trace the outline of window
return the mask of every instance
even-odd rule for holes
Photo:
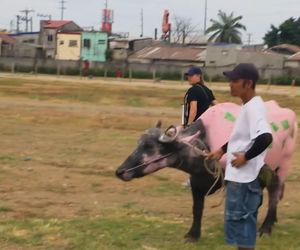
[[[64,40],[60,40],[59,45],[64,45]]]
[[[48,35],[47,40],[49,41],[47,42],[52,42],[53,40],[53,35]]]
[[[77,47],[77,40],[69,40],[69,47]]]
[[[33,39],[26,39],[28,40],[24,40],[21,42],[26,43],[35,43],[35,40]]]
[[[83,46],[84,48],[88,48],[88,50],[91,46],[91,40],[89,39],[84,39],[83,42]]]
[[[105,44],[107,42],[104,40],[98,40],[98,44],[101,45]]]

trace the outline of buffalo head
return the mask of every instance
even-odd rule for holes
[[[201,121],[202,120],[198,120],[189,127],[184,129],[182,126],[171,126],[164,131],[161,128],[161,122],[157,122],[156,126],[147,130],[144,134],[141,135],[136,148],[127,158],[116,171],[116,175],[122,180],[129,181],[135,178],[139,178],[157,171],[166,167],[172,167],[177,168],[192,174],[195,163],[199,165],[204,162],[205,155],[200,153],[207,149],[205,143],[205,130]]]

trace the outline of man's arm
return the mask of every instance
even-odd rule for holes
[[[194,120],[196,116],[197,112],[197,101],[191,101],[190,103],[190,107],[188,120],[188,124],[191,124]]]
[[[232,154],[236,157],[235,158],[231,163],[233,167],[239,168],[243,166],[247,161],[252,159],[260,154],[271,144],[273,139],[271,133],[265,133],[260,135],[256,138],[255,139],[254,143],[250,149],[245,153],[234,153]]]
[[[214,152],[211,152],[207,154],[207,159],[210,160],[220,160],[225,153],[227,152],[227,148],[228,142],[221,147],[221,148]]]
[[[246,161],[252,159],[260,154],[272,143],[273,139],[272,134],[270,133],[266,133],[259,135],[255,140],[252,146],[245,154]]]

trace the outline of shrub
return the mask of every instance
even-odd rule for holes
[[[80,75],[80,69],[78,68],[68,68],[70,67],[66,68],[64,71],[64,74],[69,75]]]
[[[46,74],[55,74],[57,73],[57,69],[52,67],[50,67],[40,66],[39,68],[38,66],[37,73]]]
[[[15,68],[15,72],[19,72],[24,73],[34,72],[34,68],[32,66],[16,65]]]

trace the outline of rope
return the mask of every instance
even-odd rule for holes
[[[213,161],[214,168],[215,169],[211,170],[208,163],[208,159],[206,159],[207,153],[209,152],[207,147],[202,141],[198,140],[198,144],[199,142],[205,149],[206,150],[202,150],[200,149],[188,142],[183,142],[186,144],[191,147],[195,152],[204,157],[204,164],[205,170],[215,178],[215,180],[214,182],[205,195],[206,196],[208,196],[210,192],[211,192],[221,178],[222,181],[221,189],[213,194],[217,194],[222,191],[223,191],[224,194],[225,186],[225,184],[223,171],[219,161],[215,160],[211,160]],[[219,206],[223,203],[224,197],[224,195],[223,194],[221,201],[217,204],[212,206],[212,208],[218,207]]]

